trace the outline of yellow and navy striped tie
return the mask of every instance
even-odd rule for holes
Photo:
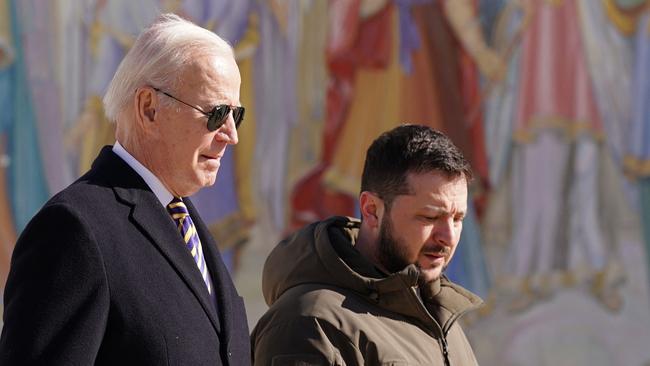
[[[213,288],[210,276],[205,260],[201,243],[198,234],[189,214],[187,208],[180,198],[175,197],[167,207],[167,209],[172,216],[173,220],[177,225],[186,245],[199,269],[204,281],[211,296],[213,296]]]

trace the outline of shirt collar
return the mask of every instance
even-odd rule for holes
[[[135,158],[117,141],[116,141],[112,148],[113,152],[121,158],[134,170],[138,173],[153,192],[164,207],[165,207],[170,203],[173,198],[173,196],[165,187],[155,175]]]

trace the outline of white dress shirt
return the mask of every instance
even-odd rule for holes
[[[121,158],[133,169],[140,175],[159,200],[162,205],[166,208],[168,204],[173,200],[173,196],[165,187],[155,175],[137,160],[127,151],[124,148],[117,140],[113,146],[113,152]]]

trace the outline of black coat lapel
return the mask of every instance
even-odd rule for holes
[[[237,296],[232,280],[219,252],[215,241],[190,200],[187,198],[182,199],[188,208],[190,215],[193,219],[196,228],[202,243],[205,259],[212,278],[217,304],[219,311],[219,316],[222,326],[223,343],[229,345],[233,327],[232,322],[232,297]]]
[[[220,332],[219,321],[206,286],[194,261],[171,218],[160,202],[144,181],[131,167],[112,151],[110,147],[105,147],[93,164],[93,171],[105,177],[111,184],[118,199],[131,207],[130,220],[136,224],[140,230],[178,272],[180,276],[197,298],[217,332]]]

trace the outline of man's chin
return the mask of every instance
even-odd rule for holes
[[[433,269],[421,270],[420,277],[420,282],[423,283],[428,283],[433,282],[437,280],[441,277],[442,273],[442,269],[440,268],[435,268]]]
[[[217,171],[212,172],[212,171],[209,172],[203,172],[203,176],[201,180],[202,185],[201,183],[202,188],[213,186],[216,181],[217,175]]]

